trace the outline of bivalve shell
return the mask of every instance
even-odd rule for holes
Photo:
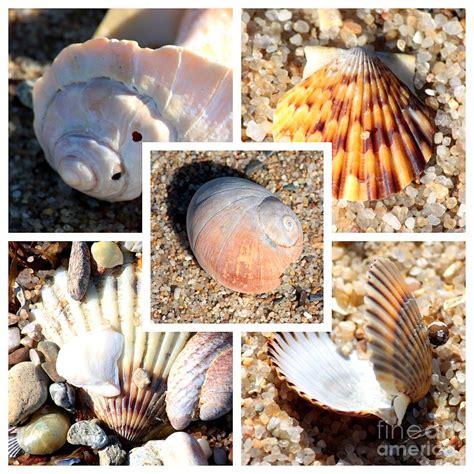
[[[367,340],[369,359],[361,358],[354,352],[348,357],[340,353],[328,333],[281,333],[273,335],[268,345],[269,357],[280,378],[285,381],[304,398],[323,408],[346,414],[357,416],[374,415],[393,425],[402,423],[408,404],[422,399],[429,390],[432,370],[432,358],[427,332],[414,299],[403,280],[395,264],[387,259],[378,259],[369,270],[368,292],[366,297],[367,313]]]
[[[362,48],[340,50],[337,58],[322,67],[285,94],[278,103],[273,119],[273,136],[276,141],[288,140],[298,142],[332,142],[333,150],[332,177],[332,193],[335,198],[356,201],[380,199],[401,191],[422,173],[431,157],[435,130],[428,109],[422,103],[376,54]]]

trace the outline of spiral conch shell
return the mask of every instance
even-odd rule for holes
[[[432,355],[427,332],[415,301],[394,263],[387,259],[378,259],[369,270],[368,291],[366,297],[367,336],[369,359],[360,359],[354,352],[347,358],[339,352],[327,333],[283,333],[274,335],[269,344],[269,356],[279,375],[283,379],[303,397],[318,406],[338,412],[358,416],[374,415],[393,425],[401,423],[409,403],[418,401],[426,395],[430,386],[432,370]]]
[[[376,54],[362,48],[348,50],[338,50],[336,57],[331,53],[323,66],[285,94],[278,103],[273,119],[273,137],[277,141],[333,142],[332,187],[333,197],[353,201],[381,199],[402,190],[421,174],[432,155],[434,128],[427,108]]]
[[[248,293],[261,293],[271,291],[280,285],[280,276],[289,265],[297,260],[302,252],[303,238],[301,225],[295,213],[280,201],[269,191],[255,183],[240,178],[226,177],[212,180],[201,187],[193,197],[187,211],[187,232],[191,248],[202,268],[222,285],[233,290]]]
[[[41,327],[44,337],[60,346],[56,370],[70,383],[85,390],[87,401],[96,416],[118,435],[130,441],[141,440],[165,413],[164,399],[168,374],[173,363],[189,337],[189,333],[145,333],[140,326],[140,300],[141,274],[136,265],[128,258],[123,265],[110,270],[90,283],[86,294],[81,301],[74,300],[69,294],[67,287],[67,272],[63,267],[57,270],[52,280],[45,283],[41,290],[41,302],[31,310],[32,316]],[[147,376],[139,378],[145,383],[136,383],[136,372]]]
[[[135,199],[141,194],[141,142],[172,141],[229,141],[232,137],[232,71],[223,65],[212,62],[183,47],[167,46],[154,50],[139,47],[136,42],[96,38],[81,44],[70,45],[59,54],[46,74],[36,82],[33,92],[34,124],[35,133],[49,163],[68,185],[91,196],[111,202]]]

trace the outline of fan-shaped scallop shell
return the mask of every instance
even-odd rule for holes
[[[341,354],[327,333],[277,333],[269,341],[268,355],[280,378],[284,380],[304,398],[321,407],[342,413],[359,416],[376,415],[391,424],[401,423],[409,403],[417,401],[424,397],[429,389],[432,370],[432,357],[428,337],[415,301],[404,282],[395,264],[384,258],[374,263],[369,272],[368,292],[366,297],[367,311],[367,334],[369,359],[359,358],[354,351],[348,358]]]
[[[86,394],[86,398],[96,416],[121,437],[133,441],[142,439],[165,413],[164,401],[167,378],[172,364],[190,336],[186,333],[145,333],[140,326],[140,294],[141,280],[140,273],[133,263],[127,262],[122,266],[108,271],[91,283],[82,301],[76,301],[69,294],[67,287],[67,272],[63,267],[57,270],[52,280],[45,283],[41,291],[41,302],[31,310],[32,316],[41,327],[44,337],[61,347],[56,367],[69,382],[69,377],[79,381]],[[148,375],[150,383],[138,385],[134,383],[133,375],[139,369]]]
[[[289,265],[297,260],[301,253],[303,239],[301,225],[296,215],[270,192],[257,184],[240,178],[226,177],[212,180],[201,187],[193,197],[187,211],[187,231],[191,248],[201,267],[221,284],[233,290],[248,293],[261,293],[271,291],[280,285],[280,276]]]
[[[209,61],[185,48],[168,46],[155,50],[140,48],[136,42],[95,38],[84,43],[70,45],[60,53],[44,76],[36,82],[33,92],[35,133],[49,163],[70,186],[92,196],[109,201],[130,200],[141,195],[141,141],[230,141],[232,133],[232,71],[225,66]]]
[[[336,60],[327,64],[285,94],[278,103],[273,119],[273,136],[276,141],[332,142],[333,148],[332,181],[332,193],[335,198],[354,201],[380,199],[402,190],[421,174],[432,154],[434,128],[428,110],[422,103],[375,54],[361,48],[341,52]]]

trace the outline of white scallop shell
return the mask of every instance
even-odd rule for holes
[[[427,332],[414,299],[404,282],[395,264],[387,259],[379,259],[370,268],[366,301],[367,309],[367,335],[369,359],[359,358],[355,351],[348,357],[341,354],[327,333],[276,333],[269,342],[269,356],[279,375],[283,379],[303,397],[316,405],[339,412],[358,416],[375,415],[392,425],[401,423],[410,402],[415,402],[424,397],[429,389],[432,370],[432,357]]]
[[[123,266],[110,270],[90,283],[86,295],[80,302],[71,298],[67,289],[67,272],[63,267],[57,270],[52,281],[45,282],[41,290],[41,302],[31,310],[32,317],[40,324],[44,337],[61,347],[58,357],[60,370],[68,381],[84,388],[87,400],[96,416],[122,437],[132,441],[142,439],[165,414],[164,398],[167,378],[172,364],[189,337],[189,333],[172,333],[144,332],[140,325],[141,310],[140,305],[140,273],[133,263],[126,262]],[[133,381],[133,373],[141,368],[148,376],[152,383],[138,386]],[[113,342],[107,341],[112,336]]]
[[[230,141],[232,137],[232,71],[224,66],[210,61],[182,47],[167,46],[156,50],[140,48],[136,42],[96,38],[81,44],[70,45],[60,53],[44,76],[36,82],[33,92],[34,124],[35,133],[49,163],[71,187],[97,198],[109,201],[131,200],[141,195],[141,143],[147,141]]]

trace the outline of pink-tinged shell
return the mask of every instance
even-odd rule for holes
[[[201,390],[201,394],[199,402],[199,418],[204,421],[213,420],[222,416],[230,411],[232,407],[232,389],[233,385],[232,374],[232,346],[224,350],[214,359],[206,373],[205,379]]]
[[[232,409],[232,333],[198,333],[191,338],[175,360],[168,377],[168,387],[166,395],[166,412],[172,426],[177,430],[181,430],[187,427],[191,421],[200,418],[200,408],[204,410],[202,419],[210,420],[223,415]],[[222,384],[222,392],[220,395],[218,390],[219,380]]]
[[[235,291],[258,294],[274,290],[280,285],[280,276],[290,264],[297,261],[302,251],[303,239],[301,224],[292,210],[281,202],[270,192],[255,183],[239,178],[226,177],[213,180],[202,186],[193,197],[187,212],[187,231],[191,249],[202,268],[222,285]]]
[[[49,163],[71,187],[97,198],[112,201],[135,199],[141,194],[141,143],[147,141],[230,141],[232,137],[232,72],[226,67],[210,61],[182,47],[167,46],[156,50],[140,48],[136,42],[96,38],[81,44],[72,44],[60,53],[44,76],[34,85],[33,96],[35,133]]]

